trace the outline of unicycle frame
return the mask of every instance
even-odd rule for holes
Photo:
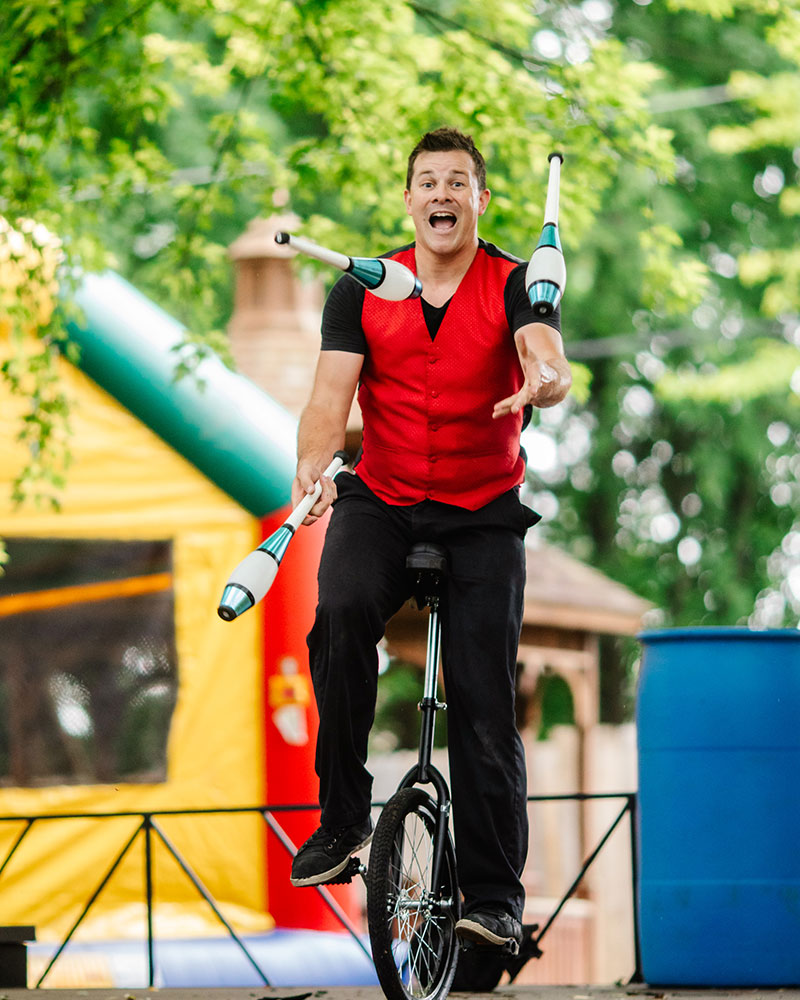
[[[445,1000],[452,983],[458,960],[458,947],[455,926],[460,916],[460,895],[457,883],[457,867],[449,825],[451,799],[447,781],[431,761],[436,712],[447,707],[436,698],[441,647],[440,594],[447,567],[447,554],[443,546],[418,542],[409,552],[406,563],[417,608],[430,608],[423,695],[418,707],[421,713],[418,761],[403,777],[378,819],[370,852],[369,870],[364,872],[367,885],[367,904],[370,938],[378,979],[388,1000]],[[417,786],[431,783],[435,794]]]
[[[446,709],[446,704],[438,701],[436,696],[439,664],[441,653],[441,627],[439,606],[440,598],[438,593],[426,595],[426,604],[430,607],[423,692],[419,707],[421,718],[418,761],[401,779],[398,788],[410,787],[416,784],[432,784],[436,794],[436,835],[434,856],[432,860],[432,884],[438,887],[446,839],[448,835],[451,804],[449,787],[443,775],[431,762],[437,711]]]

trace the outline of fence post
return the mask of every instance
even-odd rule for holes
[[[153,880],[152,857],[152,814],[146,812],[143,816],[145,862],[145,881],[147,929],[148,979],[148,987],[153,989],[155,977],[153,923]]]
[[[635,968],[630,980],[631,983],[639,983],[643,982],[641,959],[640,930],[639,923],[639,886],[638,845],[637,828],[638,820],[637,797],[636,793],[631,793],[628,798],[628,806],[630,827],[631,870],[632,884],[633,924]]]

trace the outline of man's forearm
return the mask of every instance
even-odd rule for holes
[[[309,470],[319,475],[329,463],[333,454],[344,446],[346,428],[364,357],[350,352],[322,351],[318,362],[314,385],[310,399],[300,417],[297,442],[298,470]]]
[[[555,405],[565,398],[572,384],[571,368],[564,354],[561,336],[558,331],[542,322],[521,327],[515,334],[515,342],[529,397],[526,401],[543,408]]]
[[[315,468],[320,472],[328,465],[334,453],[344,447],[346,427],[333,417],[327,408],[310,404],[302,413],[298,428],[297,445],[298,467],[303,463]]]
[[[327,509],[336,498],[336,488],[332,480],[323,479],[322,474],[330,463],[335,452],[343,448],[345,437],[345,424],[333,418],[327,407],[309,404],[301,416],[298,428],[298,456],[296,476],[292,484],[292,505],[296,505],[304,495],[313,492],[317,482],[321,482],[322,493],[303,524],[310,524]]]

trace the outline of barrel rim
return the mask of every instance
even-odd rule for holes
[[[675,639],[735,639],[800,640],[800,629],[796,628],[770,629],[754,629],[747,626],[694,626],[647,630],[637,633],[636,638],[643,643],[658,641],[667,641]]]

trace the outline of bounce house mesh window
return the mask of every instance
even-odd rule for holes
[[[171,542],[164,541],[115,541],[6,538],[9,560],[0,579],[0,784],[17,786],[162,781],[166,776],[166,748],[177,689]]]

